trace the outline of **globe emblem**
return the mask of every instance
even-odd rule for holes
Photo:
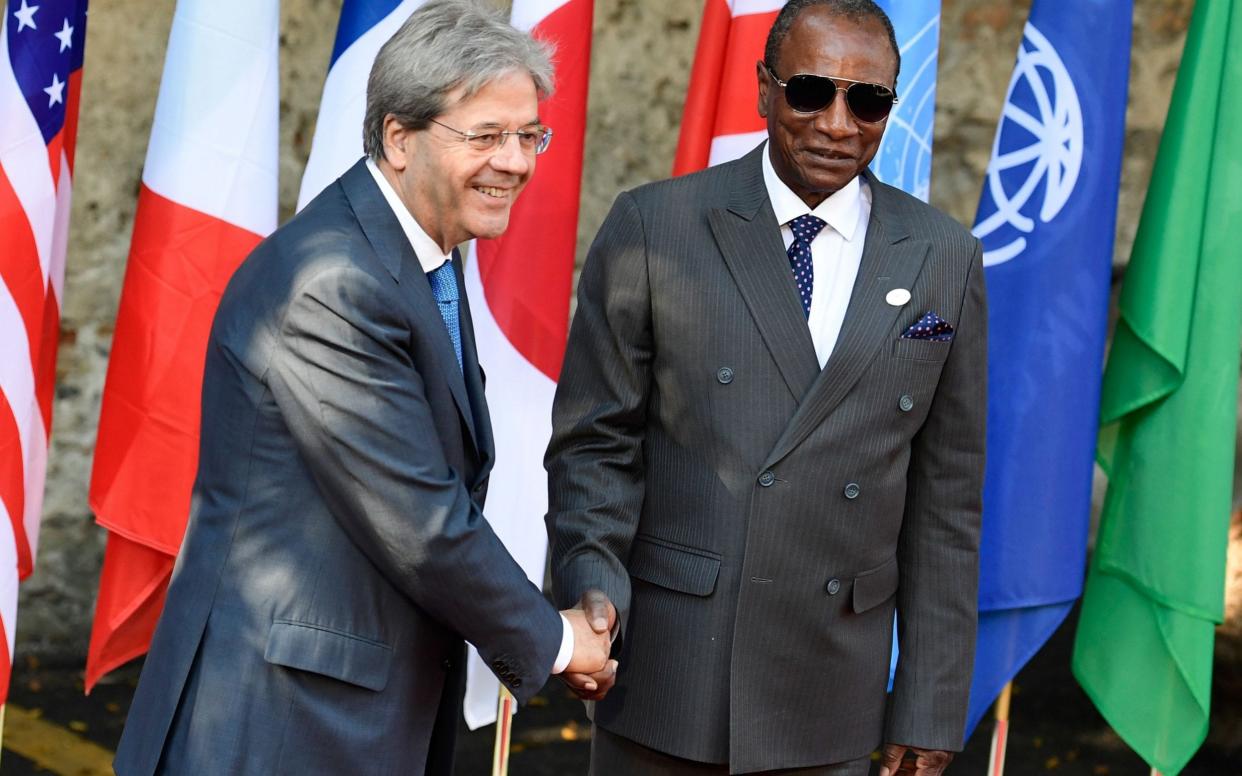
[[[882,143],[871,166],[872,171],[883,182],[901,189],[923,200],[928,201],[930,187],[938,45],[939,41],[939,14],[933,10],[907,39],[900,39],[904,30],[898,30],[902,62],[902,71],[896,84],[899,100],[889,117]]]
[[[1026,236],[1036,228],[1036,216],[1041,223],[1049,223],[1062,211],[1072,194],[1081,169],[1084,142],[1083,119],[1079,98],[1067,68],[1047,38],[1028,22],[996,134],[980,206],[980,216],[972,232],[984,242],[984,266],[1000,264],[1021,255],[1027,244]]]

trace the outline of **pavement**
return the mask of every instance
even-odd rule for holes
[[[82,692],[82,665],[44,665],[19,655],[5,717],[0,773],[6,776],[107,776],[141,664],[131,664],[108,677],[87,697]],[[1005,774],[1009,776],[1148,776],[1149,769],[1109,728],[1068,672],[1074,621],[1073,616],[1016,679],[1011,710],[1011,730]],[[587,773],[591,729],[580,704],[554,679],[515,719],[509,772],[514,776],[574,776]],[[459,741],[456,773],[465,776],[486,776],[490,773],[494,727],[472,732],[463,729]],[[1204,747],[1180,776],[1242,776],[1242,750],[1228,751],[1209,745]],[[987,772],[992,724],[985,719],[949,770],[950,776],[984,776]]]

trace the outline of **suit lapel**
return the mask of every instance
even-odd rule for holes
[[[814,380],[818,369],[814,347],[793,279],[780,231],[770,204],[763,178],[760,154],[767,152],[764,143],[738,162],[733,176],[729,206],[708,211],[710,225],[725,261],[787,386],[796,401],[801,401]]]
[[[403,296],[409,301],[416,326],[429,333],[437,351],[439,364],[457,365],[456,355],[430,286],[415,253],[392,210],[365,165],[365,160],[361,160],[342,176],[341,182],[359,224],[379,259],[396,281]],[[482,449],[462,369],[443,368],[439,370],[441,379],[445,380],[477,450]],[[463,284],[459,265],[457,271],[462,310],[465,306],[464,282]],[[463,363],[465,356],[464,331],[467,327],[465,316],[460,319],[463,330]],[[434,379],[427,375],[423,375],[423,380]]]
[[[456,249],[452,252],[460,295],[460,322],[462,342],[463,374],[474,422],[474,434],[481,461],[478,476],[480,480],[486,475],[494,459],[494,441],[486,402],[484,385],[468,298],[465,292],[464,269],[460,254]]]
[[[842,400],[885,344],[891,341],[894,323],[904,307],[888,304],[885,297],[891,289],[911,289],[918,277],[930,246],[927,241],[913,238],[893,208],[890,191],[865,172],[872,194],[872,206],[861,263],[839,337],[831,355],[765,463],[765,468],[775,464],[808,436]]]

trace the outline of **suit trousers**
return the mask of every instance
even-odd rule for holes
[[[594,725],[590,761],[590,776],[692,776],[726,776],[729,772],[728,765],[702,763],[675,757],[643,746],[627,738],[607,731]],[[854,760],[822,766],[764,771],[750,776],[866,776],[870,773],[872,760],[868,756]]]

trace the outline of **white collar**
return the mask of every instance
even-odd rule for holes
[[[396,216],[407,238],[411,245],[424,273],[433,272],[445,263],[451,260],[451,254],[444,253],[433,239],[424,231],[399,197],[397,193],[372,159],[367,157],[366,165],[376,182],[385,199]]]
[[[801,215],[812,214],[822,219],[848,242],[852,240],[858,224],[861,204],[861,189],[860,176],[856,176],[843,187],[822,201],[816,208],[812,209],[780,179],[775,171],[770,158],[770,143],[766,143],[762,153],[762,166],[765,185],[778,223],[784,225]]]

